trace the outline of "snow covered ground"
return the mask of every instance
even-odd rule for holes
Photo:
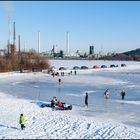
[[[116,63],[120,66],[116,68],[81,70],[77,71],[77,75],[68,75],[57,77],[53,77],[45,73],[23,73],[21,74],[17,72],[7,73],[0,73],[0,78],[0,139],[14,138],[31,138],[35,139],[40,138],[52,139],[57,139],[61,138],[66,139],[70,138],[71,139],[77,138],[82,139],[97,138],[103,139],[124,138],[140,139],[140,118],[139,120],[140,113],[139,109],[140,105],[140,62],[104,61],[79,61],[50,60],[50,63],[58,68],[62,66],[71,68],[76,65],[80,66],[84,65],[91,67],[95,64],[101,65],[104,64],[108,65]],[[42,102],[49,102],[54,95],[62,101],[73,105],[73,109],[69,111],[53,111],[49,108],[40,108],[39,105]],[[26,129],[22,131],[20,130],[19,119],[21,113],[25,114],[26,118]],[[84,108],[84,100],[85,92],[89,92],[89,108]],[[103,97],[103,93],[108,88],[110,93],[110,97],[107,101]],[[126,96],[123,102],[119,94],[122,89],[126,90]],[[127,64],[127,67],[120,67],[121,62]],[[58,78],[62,79],[61,85],[58,84]],[[68,69],[65,73],[69,72]]]

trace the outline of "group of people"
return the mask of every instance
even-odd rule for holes
[[[61,100],[57,101],[57,99],[54,95],[51,101],[51,105],[52,109],[55,109],[55,106],[57,106],[61,108],[65,108],[64,105],[65,104],[60,101]],[[20,116],[19,124],[20,122],[21,128],[23,131],[25,128],[25,117],[22,113]],[[103,94],[105,99],[108,99],[109,97],[109,89],[108,89],[103,93],[105,94]],[[86,91],[85,100],[85,106],[88,107],[88,94]],[[122,96],[122,100],[124,100],[124,96],[127,94],[123,91],[119,94]],[[70,111],[72,109],[72,105],[71,107]],[[60,80],[59,83],[61,82]]]
[[[65,108],[64,105],[65,104],[60,101],[57,102],[57,99],[54,95],[51,101],[51,105],[50,105],[54,111],[56,105],[57,106],[62,108]],[[24,130],[25,128],[25,116],[22,114],[20,114],[19,124],[21,125],[21,130]]]
[[[109,89],[108,89],[103,93],[105,94],[103,94],[105,99],[108,99],[109,97]],[[86,91],[85,100],[85,106],[88,107],[88,93]],[[120,94],[122,98],[123,101],[124,99],[124,98],[126,94],[126,93],[122,90]]]
[[[54,95],[53,98],[52,98],[50,107],[52,107],[52,110],[57,110],[55,109],[62,110],[72,110],[72,105],[68,105],[68,107],[63,101],[62,103],[59,99],[57,102],[57,99]]]
[[[55,106],[57,106],[63,108],[64,108],[64,103],[63,103],[59,100],[58,102],[57,99],[54,95],[51,101],[51,106],[54,110]]]
[[[52,71],[51,74],[54,78],[54,76],[60,76],[58,75],[64,76],[65,74],[63,71],[59,73],[59,72]],[[72,75],[73,71],[71,70],[68,74],[68,75]],[[77,75],[77,71],[75,69],[74,71],[74,75]],[[50,73],[50,72],[49,71],[49,73]]]
[[[107,100],[109,97],[109,89],[107,89],[104,93],[104,96]],[[122,90],[120,94],[122,98],[123,101],[126,94],[126,93]]]

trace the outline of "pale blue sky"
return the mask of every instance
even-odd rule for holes
[[[2,2],[1,0],[0,5],[0,48],[5,47],[7,42],[8,36],[8,13],[10,13],[12,20],[16,22],[16,32],[17,44],[18,42],[18,35],[21,34],[21,47],[24,48],[24,42],[26,42],[26,49],[30,49],[32,48],[37,49],[37,40],[38,30],[40,30],[41,47],[41,51],[47,51],[51,50],[53,45],[57,45],[59,50],[60,49],[66,50],[66,32],[69,31],[70,39],[70,52],[75,52],[76,50],[80,50],[80,52],[86,51],[87,53],[89,50],[89,46],[94,44],[96,53],[101,50],[105,52],[110,52],[114,51],[118,52],[122,52],[135,49],[140,47],[140,2],[126,1],[122,2],[122,1],[87,1],[46,1],[42,2],[38,1],[24,1]]]

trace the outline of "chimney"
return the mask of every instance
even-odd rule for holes
[[[7,48],[8,46],[8,54],[10,54],[11,46],[11,41],[10,43],[11,38],[11,34],[10,23],[10,16],[8,16],[8,25],[9,31],[8,35],[9,33],[9,38],[7,44],[8,42]]]
[[[7,43],[8,45],[7,44],[8,51],[8,55],[10,52],[10,41],[8,39]]]
[[[69,32],[67,32],[67,40],[66,51],[67,56],[69,53]]]
[[[40,52],[40,31],[38,31],[38,55]]]
[[[15,25],[15,21],[13,26],[14,32],[13,40],[14,38],[13,47],[13,53],[17,52],[16,51],[16,36]]]
[[[20,53],[20,34],[18,38],[19,39],[18,44],[19,42],[19,55]]]

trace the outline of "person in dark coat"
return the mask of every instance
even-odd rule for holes
[[[57,98],[54,96],[51,101],[51,107],[54,108],[55,108],[55,107],[57,103]]]
[[[105,100],[106,99],[110,98],[109,97],[109,90],[107,89],[104,93]]]
[[[88,93],[86,91],[85,102],[85,106],[89,107],[88,106]]]
[[[122,100],[124,100],[125,92],[123,91],[120,93],[122,97]]]
[[[74,74],[76,75],[77,74],[75,69]]]
[[[59,86],[61,82],[61,81],[60,77],[58,80],[59,82]]]

